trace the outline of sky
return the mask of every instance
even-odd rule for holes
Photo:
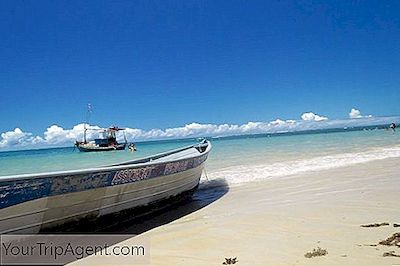
[[[245,125],[251,121],[266,123],[277,120],[333,120],[349,118],[352,107],[356,111],[353,118],[367,115],[382,116],[399,115],[400,87],[400,1],[155,1],[5,1],[0,1],[0,131],[0,145],[6,142],[7,132],[20,132],[44,139],[45,134],[54,125],[69,131],[84,121],[87,103],[94,107],[89,122],[94,125],[107,126],[114,124],[148,132],[154,129],[181,128],[194,123],[202,125]]]

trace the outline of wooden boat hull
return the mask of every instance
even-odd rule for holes
[[[197,154],[193,151],[186,148],[176,152],[167,153],[127,163],[101,168],[45,174],[34,176],[19,176],[7,177],[0,179],[0,233],[36,233],[84,219],[94,219],[125,210],[147,205],[191,190],[198,186],[199,182],[211,145],[208,143],[198,150]]]

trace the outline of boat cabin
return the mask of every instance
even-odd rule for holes
[[[116,132],[124,129],[122,129],[115,127],[111,127],[107,129],[106,129],[102,132],[103,138],[94,140],[96,145],[97,145],[100,147],[106,147],[116,145],[118,145],[118,143],[116,139]]]

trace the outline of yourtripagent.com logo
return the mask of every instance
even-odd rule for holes
[[[44,265],[56,265],[70,263],[75,261],[85,259],[89,265],[97,264],[96,261],[104,265],[108,264],[113,265],[117,264],[120,265],[127,264],[131,265],[138,264],[149,264],[149,243],[148,239],[136,239],[134,235],[1,235],[1,264],[14,265]]]

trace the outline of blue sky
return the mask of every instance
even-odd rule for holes
[[[55,124],[69,129],[83,120],[86,104],[90,102],[94,107],[92,123],[104,126],[115,124],[144,129],[176,127],[194,122],[216,124],[228,123],[241,124],[251,121],[270,121],[276,119],[300,119],[302,113],[311,111],[333,119],[347,118],[351,108],[356,107],[364,113],[379,116],[399,114],[400,88],[400,1],[293,1],[0,1],[0,112],[2,116],[0,132],[12,130],[16,127],[40,135],[51,125]]]

